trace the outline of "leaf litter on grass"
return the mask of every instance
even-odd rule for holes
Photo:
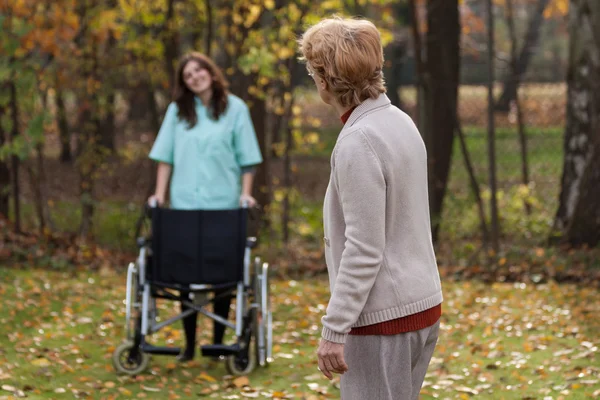
[[[94,272],[64,272],[12,268],[0,270],[2,305],[0,317],[0,397],[59,398],[63,397],[120,399],[129,398],[219,398],[324,399],[339,398],[339,376],[331,383],[318,372],[315,356],[320,334],[320,319],[325,311],[328,297],[328,282],[323,276],[303,280],[275,280],[271,288],[274,317],[274,362],[268,369],[259,368],[249,376],[240,378],[228,375],[223,365],[199,357],[184,365],[176,364],[172,357],[152,357],[148,371],[136,377],[117,376],[111,366],[112,351],[124,339],[124,273],[101,274]],[[549,283],[543,285],[497,283],[489,285],[475,282],[444,282],[445,297],[440,337],[422,392],[424,399],[435,398],[573,399],[598,397],[600,365],[597,315],[600,310],[600,293],[595,289]],[[183,339],[179,325],[175,324],[153,335],[152,342],[179,347]],[[209,342],[213,323],[200,317],[201,343]],[[165,318],[178,310],[178,304],[159,302],[159,314]]]

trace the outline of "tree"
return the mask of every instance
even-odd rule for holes
[[[459,79],[460,59],[460,24],[458,4],[459,0],[427,0],[427,29],[425,45],[426,55],[422,66],[418,68],[424,93],[420,128],[425,138],[425,142],[428,150],[430,210],[432,221],[432,233],[435,241],[438,235],[443,203],[448,181],[454,140]],[[422,51],[417,48],[416,52]]]
[[[386,60],[384,69],[384,73],[388,90],[388,95],[392,104],[403,109],[399,90],[400,91],[402,84],[402,79],[403,67],[406,61],[407,43],[404,36],[406,36],[403,28],[398,28],[394,36],[394,40],[385,48],[386,56]],[[408,3],[397,1],[390,7],[393,14],[393,18],[397,23],[398,27],[402,27],[406,25],[410,18],[410,9]]]
[[[561,191],[552,240],[567,243],[574,246],[583,245],[596,246],[600,240],[600,179],[600,3],[596,0],[570,0],[569,21],[570,44],[569,55],[567,114],[564,143],[564,159]]]
[[[16,231],[20,230],[21,191],[19,174],[22,162],[28,159],[34,149],[38,148],[43,141],[45,110],[40,110],[38,104],[39,96],[38,83],[57,51],[56,40],[69,38],[70,23],[64,18],[66,13],[47,13],[49,4],[38,4],[33,0],[25,0],[17,2],[0,2],[0,25],[3,31],[3,39],[0,43],[0,87],[4,90],[0,91],[0,212],[6,215],[7,209],[8,184],[6,180],[7,160],[11,161],[12,186],[10,191],[13,197],[14,227]],[[42,200],[36,197],[37,205],[41,204]]]
[[[541,29],[544,19],[544,12],[551,0],[538,0],[535,9],[529,23],[522,48],[518,57],[514,62],[514,66],[506,77],[504,83],[504,89],[499,99],[496,103],[495,108],[499,111],[509,112],[510,105],[516,98],[519,84],[528,67],[536,47],[538,43]]]

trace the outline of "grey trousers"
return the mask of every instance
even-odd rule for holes
[[[344,356],[349,370],[341,376],[341,400],[417,400],[438,338],[440,321],[433,326],[417,331],[388,336],[380,335],[369,335],[365,336],[349,335],[344,348]]]

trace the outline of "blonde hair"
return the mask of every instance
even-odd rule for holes
[[[341,106],[353,107],[370,98],[375,99],[382,93],[386,92],[382,71],[384,60],[380,34],[374,24],[364,19],[346,19],[338,17],[333,17],[321,21],[307,30],[298,41],[301,54],[300,60],[307,62],[307,69],[325,80],[331,92]]]

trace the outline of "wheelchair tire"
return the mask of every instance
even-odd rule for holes
[[[137,375],[144,371],[147,367],[150,359],[150,355],[139,350],[135,351],[133,355],[131,354],[134,347],[134,343],[130,341],[125,341],[114,350],[112,358],[113,366],[118,373],[132,376]]]
[[[270,284],[268,276],[269,268],[268,263],[263,263],[263,281],[265,286],[262,298],[263,312],[263,319],[265,323],[265,327],[264,331],[266,335],[266,351],[264,363],[260,365],[264,367],[269,365],[272,361],[273,335],[272,319],[272,315],[270,297]]]
[[[240,353],[229,356],[226,360],[226,369],[231,375],[238,376],[246,375],[252,372],[255,368],[257,364],[257,355],[255,343],[255,327],[254,323],[255,319],[253,315],[256,314],[255,310],[251,310],[252,315],[246,319],[250,325],[246,327],[245,348]]]
[[[256,274],[254,288],[255,297],[254,301],[258,306],[254,315],[254,319],[256,350],[256,356],[258,363],[261,367],[266,367],[272,360],[272,317],[270,309],[270,303],[269,282],[268,277],[269,267],[267,263],[262,263],[258,262],[255,268]]]

